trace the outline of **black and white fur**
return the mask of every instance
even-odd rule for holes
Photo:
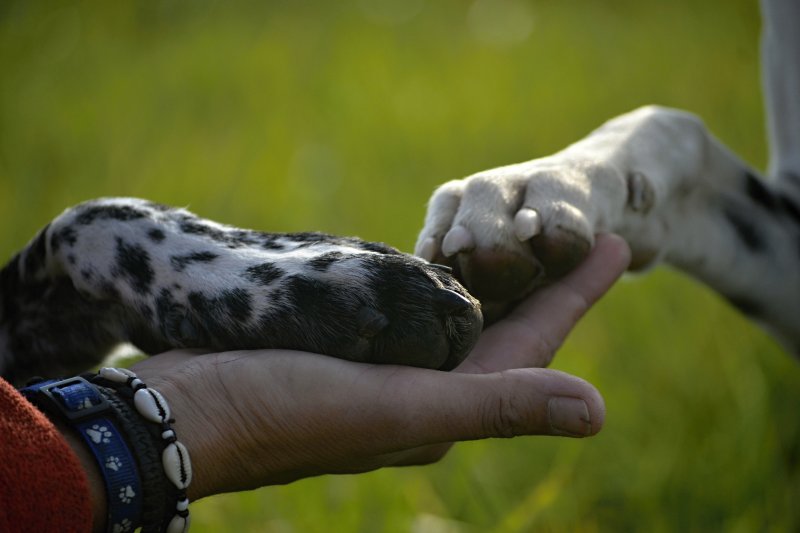
[[[792,0],[763,0],[764,28],[762,48],[770,146],[770,180],[763,179],[711,135],[698,117],[685,112],[653,106],[642,108],[609,121],[586,138],[549,157],[479,173],[441,186],[434,195],[415,251],[424,258],[450,264],[468,288],[481,299],[488,319],[501,313],[520,295],[566,273],[588,253],[597,232],[616,232],[625,238],[633,250],[633,268],[642,268],[664,261],[686,272],[714,288],[747,315],[766,327],[788,350],[800,355],[800,2]],[[505,272],[507,276],[488,275],[497,271]]]
[[[49,376],[81,371],[98,362],[120,342],[130,342],[149,354],[179,347],[216,349],[283,348],[310,350],[356,361],[398,363],[449,370],[462,360],[474,344],[483,324],[479,304],[443,267],[400,252],[386,245],[316,233],[274,234],[239,229],[198,218],[187,211],[137,199],[111,198],[90,201],[68,210],[49,224],[0,273],[0,370],[5,377],[18,382],[33,375]]]

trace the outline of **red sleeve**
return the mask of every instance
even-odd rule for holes
[[[84,532],[91,531],[92,520],[90,494],[85,472],[78,458],[52,423],[5,380],[0,379],[0,531],[55,531]]]

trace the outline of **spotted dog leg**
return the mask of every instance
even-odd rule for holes
[[[500,316],[523,295],[567,273],[588,254],[597,232],[616,232],[625,238],[633,250],[633,269],[641,269],[665,261],[713,287],[745,313],[761,323],[794,352],[800,349],[800,198],[764,180],[721,145],[695,116],[680,111],[648,106],[611,120],[586,138],[550,157],[478,173],[465,179],[447,183],[434,192],[416,250],[423,258],[452,265],[458,277],[482,301],[488,321]]]
[[[99,199],[68,210],[50,224],[0,272],[0,371],[18,381],[33,374],[52,375],[80,371],[97,362],[121,341],[131,342],[149,354],[173,348],[203,347],[218,350],[260,348],[286,348],[313,351],[356,361],[405,364],[449,370],[462,360],[474,344],[483,324],[479,304],[442,266],[433,265],[385,245],[315,233],[274,234],[238,229],[199,218],[188,212],[137,199]]]

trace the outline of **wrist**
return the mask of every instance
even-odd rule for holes
[[[225,473],[236,479],[242,479],[248,474],[230,461],[231,454],[227,453],[232,441],[239,441],[238,436],[223,437],[212,422],[219,418],[213,411],[212,405],[221,403],[208,400],[208,404],[202,406],[192,398],[190,392],[170,381],[170,379],[141,376],[168,399],[172,412],[176,415],[172,426],[182,442],[191,452],[193,468],[192,481],[186,491],[190,502],[214,494],[236,490],[242,487],[228,487],[225,481],[229,476],[220,474]],[[195,382],[196,389],[205,390]],[[225,416],[226,421],[231,416]]]
[[[141,501],[142,512],[141,519],[143,533],[155,531],[188,532],[190,522],[187,492],[193,476],[190,455],[184,444],[180,442],[172,425],[174,421],[169,403],[159,391],[149,387],[129,369],[104,367],[99,370],[98,374],[89,378],[113,408],[127,434],[136,456],[145,497]]]
[[[61,433],[76,438],[83,442],[83,446],[73,444],[71,448],[79,453],[89,452],[102,479],[106,496],[106,520],[95,520],[95,527],[100,527],[97,522],[104,522],[108,530],[127,529],[138,524],[141,518],[141,485],[136,461],[115,419],[115,413],[109,402],[103,397],[98,389],[83,377],[78,376],[60,380],[40,380],[29,383],[20,393],[62,427],[67,429]],[[90,463],[83,461],[83,473],[92,472],[86,468]]]
[[[161,531],[165,525],[168,531],[187,531],[189,524],[188,500],[185,491],[191,480],[191,464],[188,453],[170,426],[171,413],[167,402],[156,390],[150,389],[128,370],[104,368],[97,374],[65,379],[33,382],[20,391],[26,398],[53,418],[67,445],[74,451],[73,468],[78,476],[83,471],[91,508],[93,531],[127,531],[141,526],[143,532]],[[104,387],[109,382],[114,389]]]
[[[71,429],[58,421],[54,421],[54,425],[64,438],[81,464],[85,473],[90,492],[92,515],[92,531],[97,533],[105,531],[107,512],[107,498],[103,479],[96,460],[83,440]]]

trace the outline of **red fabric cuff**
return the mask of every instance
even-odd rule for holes
[[[85,472],[78,458],[61,434],[50,421],[6,381],[0,379],[0,460],[0,531],[55,531],[84,532],[91,531],[92,521],[92,511],[89,487]]]

